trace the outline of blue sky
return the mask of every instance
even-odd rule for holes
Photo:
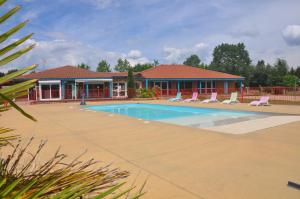
[[[206,63],[210,62],[213,48],[220,43],[231,43],[244,42],[254,63],[259,59],[263,59],[270,63],[274,62],[276,58],[285,58],[291,66],[300,66],[300,0],[294,0],[214,0],[208,1],[194,0],[66,0],[11,0],[1,8],[1,13],[15,5],[22,5],[22,10],[13,18],[0,27],[2,31],[23,20],[30,19],[30,24],[12,39],[16,39],[25,34],[31,32],[35,33],[34,37],[27,43],[36,43],[36,48],[22,59],[13,62],[7,68],[21,67],[34,63],[40,64],[40,69],[59,66],[68,64],[75,65],[83,62],[95,67],[101,59],[107,59],[113,66],[119,57],[126,58],[133,64],[149,62],[158,59],[160,63],[180,63],[191,54],[196,54]]]

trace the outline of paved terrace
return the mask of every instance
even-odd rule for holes
[[[114,167],[128,170],[132,173],[129,181],[133,181],[138,176],[136,183],[140,185],[148,175],[149,177],[147,188],[148,192],[144,198],[204,199],[261,198],[286,198],[293,199],[300,198],[300,191],[286,186],[288,180],[300,183],[300,122],[294,122],[241,135],[224,134],[209,130],[199,129],[156,122],[146,123],[138,119],[117,115],[111,115],[107,113],[80,110],[79,104],[66,103],[60,104],[25,105],[22,107],[38,119],[37,123],[31,122],[13,110],[2,114],[0,121],[1,126],[14,128],[27,139],[33,135],[37,138],[35,142],[37,143],[39,139],[48,139],[48,144],[40,161],[52,155],[58,146],[62,146],[62,151],[73,157],[88,149],[87,153],[84,158],[94,158],[102,161],[101,166],[112,162]],[[187,105],[260,111],[295,114],[300,114],[300,106],[285,106],[275,105],[268,107],[250,107],[246,104],[228,105],[215,104],[203,105],[198,103],[188,104],[178,103],[182,105]],[[165,101],[148,101],[152,103],[168,103]]]

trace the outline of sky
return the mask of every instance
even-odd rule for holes
[[[271,64],[278,58],[286,59],[290,66],[300,66],[300,0],[167,0],[9,0],[0,10],[1,15],[17,4],[23,8],[14,16],[0,26],[0,31],[3,32],[20,22],[29,19],[29,24],[6,42],[7,44],[31,32],[36,33],[26,44],[36,43],[35,49],[21,58],[7,65],[5,69],[20,68],[34,63],[39,65],[39,70],[67,65],[76,65],[84,62],[95,69],[99,61],[103,59],[107,60],[113,66],[118,58],[127,58],[131,64],[151,62],[155,59],[164,64],[181,63],[192,54],[197,54],[203,62],[209,64],[212,59],[212,54],[214,47],[222,43],[228,43],[235,44],[239,42],[244,42],[254,65],[260,58]]]

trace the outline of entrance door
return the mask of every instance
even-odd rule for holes
[[[160,95],[162,96],[167,95],[169,94],[168,83],[167,81],[156,81],[155,83],[154,81],[154,86],[157,87],[161,88],[160,89]]]

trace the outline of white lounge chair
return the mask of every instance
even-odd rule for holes
[[[238,99],[238,93],[236,92],[232,92],[231,95],[230,99],[226,100],[225,100],[221,103],[226,104],[234,104],[239,102]]]

